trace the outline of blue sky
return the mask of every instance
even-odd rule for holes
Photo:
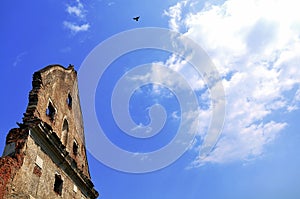
[[[294,0],[251,0],[247,1],[231,0],[223,1],[169,0],[133,1],[108,0],[90,1],[78,0],[64,2],[51,0],[1,1],[0,14],[1,19],[0,50],[2,71],[0,81],[2,96],[0,100],[1,111],[0,148],[4,147],[6,133],[20,121],[28,103],[28,93],[31,89],[31,79],[34,72],[50,64],[74,65],[77,70],[94,47],[117,33],[135,28],[156,27],[168,28],[179,32],[197,42],[207,53],[220,74],[226,95],[226,115],[222,133],[212,152],[204,159],[200,158],[200,148],[211,118],[210,93],[201,77],[191,67],[188,63],[170,53],[157,50],[146,49],[132,52],[122,56],[114,61],[102,77],[97,88],[95,104],[98,119],[105,131],[108,138],[123,149],[134,152],[147,152],[158,149],[172,140],[180,123],[181,112],[174,93],[165,87],[154,85],[145,86],[135,92],[130,100],[130,112],[134,121],[141,125],[149,125],[148,107],[158,102],[165,107],[168,119],[161,133],[149,139],[137,139],[122,133],[113,120],[111,109],[111,94],[117,80],[129,70],[141,64],[163,65],[181,74],[186,78],[198,97],[199,110],[188,116],[201,118],[200,125],[190,126],[197,131],[196,140],[184,155],[164,169],[148,173],[136,174],[120,172],[106,166],[89,154],[89,164],[93,182],[103,199],[134,198],[180,199],[185,198],[191,199],[198,198],[216,199],[220,198],[296,199],[300,198],[300,145],[300,136],[298,127],[300,92],[300,16]],[[153,70],[147,74],[148,80],[159,80],[163,77],[160,70]],[[136,16],[141,16],[140,21],[136,22],[131,19]],[[167,79],[175,85],[181,85],[173,79]]]

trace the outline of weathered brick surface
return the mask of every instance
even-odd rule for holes
[[[19,170],[23,163],[24,157],[24,152],[21,151],[23,150],[28,134],[26,129],[18,129],[16,128],[11,130],[10,131],[7,136],[6,140],[6,144],[12,143],[12,142],[16,143],[15,148],[15,153],[10,156],[8,156],[0,158],[0,198],[4,198],[7,193],[8,195],[9,183],[10,185],[18,170]]]

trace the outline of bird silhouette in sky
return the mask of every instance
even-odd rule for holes
[[[134,17],[133,20],[138,21],[140,17],[139,15],[138,17]]]

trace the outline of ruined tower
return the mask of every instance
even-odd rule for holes
[[[33,74],[32,89],[29,94],[29,102],[23,118],[23,124],[18,124],[19,128],[11,129],[7,135],[4,152],[0,160],[0,198],[12,198],[21,199],[25,198],[48,199],[62,198],[67,199],[74,199],[97,198],[99,193],[95,190],[90,176],[86,154],[83,123],[78,93],[77,74],[72,66],[65,68],[59,65],[51,65]]]

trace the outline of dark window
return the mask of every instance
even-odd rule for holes
[[[74,139],[73,146],[73,153],[75,156],[78,155],[78,149],[79,147],[76,141]]]
[[[61,176],[56,174],[55,176],[54,191],[61,196],[62,195],[63,181],[61,178]]]
[[[68,94],[67,101],[68,106],[71,108],[72,106],[72,98],[70,94]]]
[[[53,120],[55,115],[55,109],[51,102],[49,102],[48,107],[46,110],[46,114],[49,118],[50,117],[51,120]]]

